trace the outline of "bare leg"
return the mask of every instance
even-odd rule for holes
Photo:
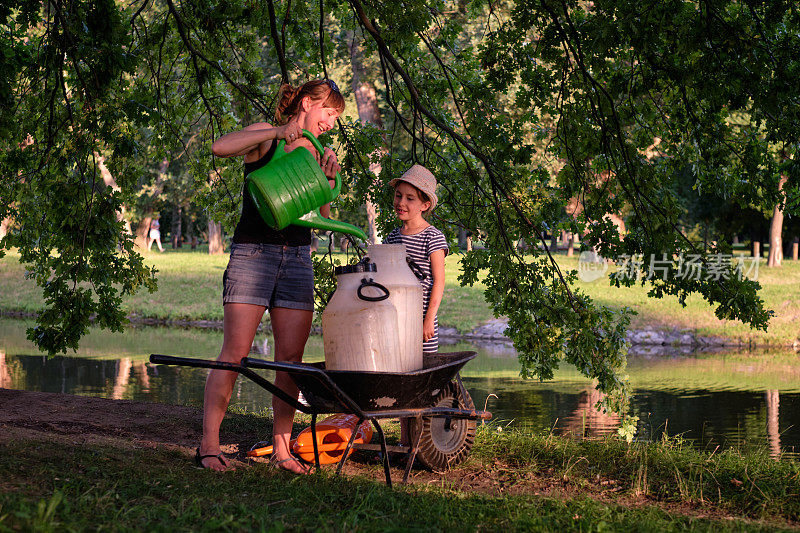
[[[258,305],[235,303],[224,304],[223,341],[219,361],[238,363],[247,356],[259,324],[266,308]],[[221,450],[219,440],[219,429],[231,397],[232,392],[238,373],[220,370],[210,370],[208,376],[205,389],[204,402],[203,435],[200,447],[200,455],[220,454]],[[229,468],[215,458],[203,459],[204,466],[220,472]]]
[[[275,360],[283,362],[301,362],[305,345],[309,335],[313,315],[312,311],[282,308],[273,308],[270,313],[275,349]],[[278,399],[273,396],[273,454],[276,461],[292,458],[289,445],[295,411],[293,407]],[[298,390],[288,375],[283,372],[277,372],[275,384],[288,394],[296,398],[298,394]],[[306,473],[306,468],[297,461],[288,461],[281,463],[281,467],[296,473]]]

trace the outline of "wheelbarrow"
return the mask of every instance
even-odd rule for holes
[[[461,368],[476,356],[476,352],[425,354],[423,369],[403,373],[326,370],[324,363],[290,363],[244,358],[240,364],[154,354],[150,356],[151,363],[205,368],[238,372],[301,412],[311,415],[311,430],[316,468],[320,470],[316,425],[319,414],[340,413],[358,416],[357,427],[366,421],[372,422],[380,444],[354,443],[356,434],[354,430],[337,466],[337,476],[353,449],[381,451],[386,483],[391,486],[389,453],[403,453],[407,458],[403,479],[405,484],[416,459],[435,472],[444,471],[462,462],[468,455],[474,442],[476,419],[489,420],[492,413],[475,410],[474,405],[458,374]],[[387,446],[380,420],[408,418],[411,446]],[[268,370],[286,372],[298,387],[307,403],[301,403],[255,371]]]

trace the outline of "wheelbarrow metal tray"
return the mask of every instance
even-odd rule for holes
[[[324,362],[307,364],[293,364],[294,371],[289,374],[302,393],[313,411],[331,413],[352,412],[342,400],[339,392],[343,393],[364,411],[422,409],[431,407],[435,399],[465,364],[476,356],[476,351],[424,354],[422,369],[408,372],[385,372],[326,370]],[[274,363],[249,358],[244,361],[245,366],[253,368],[274,368]],[[337,386],[330,388],[328,380]],[[296,371],[305,366],[305,371]]]

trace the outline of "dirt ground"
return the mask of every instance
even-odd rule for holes
[[[201,434],[202,411],[195,407],[180,406],[6,389],[0,388],[0,441],[18,442],[27,439],[48,439],[56,442],[64,440],[89,444],[100,443],[126,449],[133,447],[148,447],[180,450],[185,452],[188,468]],[[589,483],[573,483],[545,472],[525,473],[496,461],[491,464],[477,464],[477,460],[468,462],[444,474],[437,474],[415,467],[408,482],[417,484],[447,482],[453,489],[478,492],[489,495],[524,494],[566,498],[585,496],[613,505],[636,506],[655,505],[669,512],[695,517],[726,520],[743,518],[723,513],[711,506],[657,501],[647,497],[634,495],[614,479],[596,479]],[[246,429],[236,429],[223,432],[224,451],[236,458],[237,468],[248,468],[248,460],[244,453],[259,439]],[[364,475],[383,482],[383,472],[375,453],[360,451],[345,464],[344,475]],[[403,470],[400,465],[392,467],[392,478],[395,483],[402,481]],[[782,527],[797,525],[781,522]]]

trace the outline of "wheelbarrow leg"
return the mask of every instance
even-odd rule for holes
[[[315,466],[318,473],[321,469],[319,455],[317,435],[316,431],[316,427],[317,413],[312,413],[311,425],[312,439],[314,454],[315,462]]]
[[[355,428],[352,432],[347,445],[345,449],[342,457],[339,462],[336,473],[337,477],[339,475],[342,469],[345,462],[348,457],[356,436],[362,423],[364,422],[364,418],[359,418]]]
[[[381,448],[383,456],[383,464],[386,481],[388,487],[392,486],[390,471],[389,456],[388,452],[384,433],[379,423],[374,419],[372,419],[372,423],[376,430],[380,439]]]
[[[412,447],[407,456],[407,462],[402,483],[406,484],[411,470],[413,466],[419,446],[421,438],[422,432],[418,431],[416,436],[415,441]],[[420,428],[422,423],[421,417],[417,417],[416,425]]]

